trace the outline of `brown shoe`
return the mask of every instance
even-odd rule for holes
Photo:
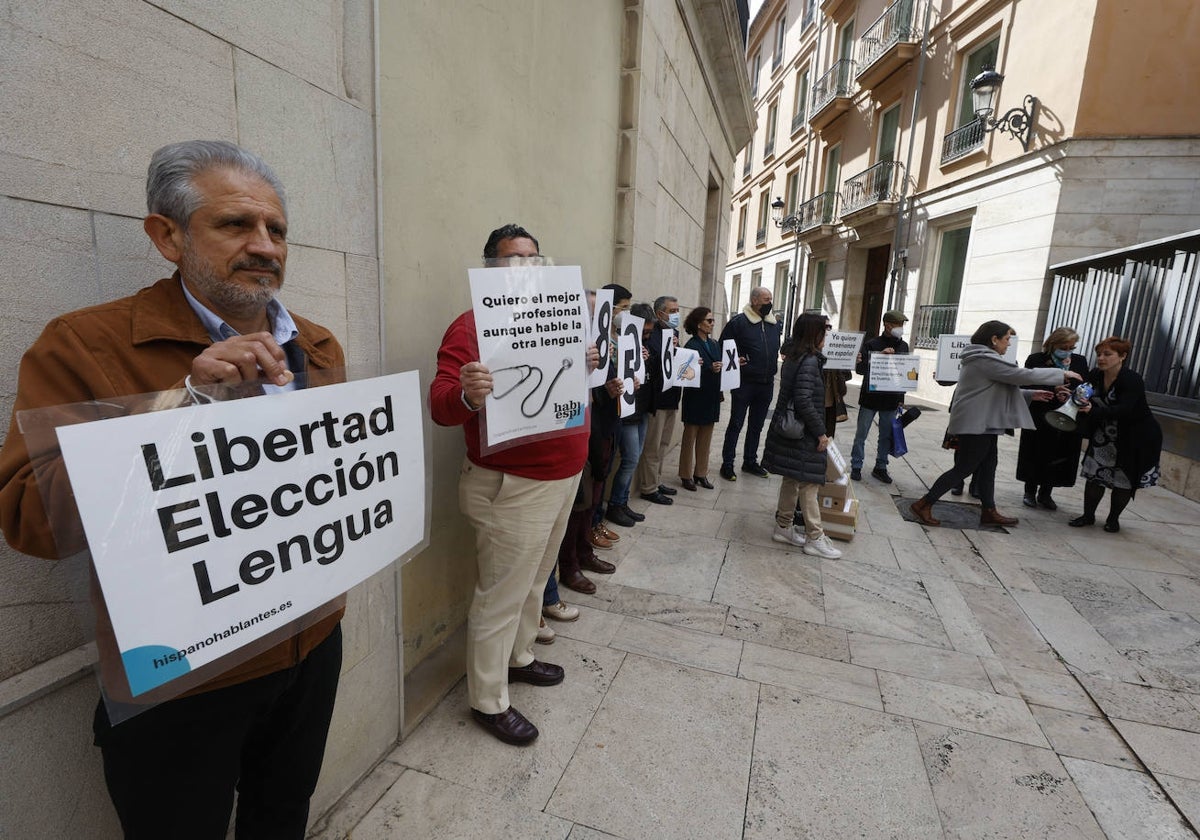
[[[612,542],[595,530],[588,534],[587,541],[593,548],[601,550],[612,550]]]
[[[601,560],[593,555],[580,559],[580,566],[583,570],[606,575],[614,573],[616,569],[615,565],[606,561]]]
[[[529,744],[537,738],[539,733],[536,727],[517,711],[511,707],[497,714],[486,714],[472,708],[471,713],[475,720],[487,731],[495,737],[506,743],[520,746]]]
[[[980,524],[985,525],[1012,526],[1018,524],[1018,518],[1005,516],[999,513],[996,508],[985,508],[981,509]]]
[[[558,685],[564,680],[565,672],[561,666],[544,662],[534,659],[530,664],[521,667],[509,666],[508,671],[508,682],[524,682],[532,685],[544,687]]]
[[[936,519],[932,514],[932,505],[923,498],[910,505],[910,509],[914,515],[922,524],[933,527],[941,526],[940,520]]]
[[[621,539],[620,534],[608,528],[605,524],[601,523],[595,529],[597,532],[611,543],[616,543]]]
[[[684,489],[693,492],[697,491],[697,486],[694,480],[689,478],[681,478],[681,483]]]
[[[585,594],[594,594],[597,586],[580,572],[576,572],[567,574],[560,574],[559,583],[564,586],[575,591]]]

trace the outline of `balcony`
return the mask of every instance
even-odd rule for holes
[[[899,201],[904,175],[904,167],[897,161],[882,161],[846,181],[843,186],[841,219],[844,224],[854,227],[893,212]]]
[[[832,234],[837,222],[836,210],[838,197],[837,192],[829,191],[818,195],[801,205],[795,213],[799,220],[798,234],[802,240],[808,241]]]
[[[766,227],[761,227],[757,229],[756,236],[756,245],[760,246],[765,244],[767,240],[767,231]]]
[[[809,115],[809,123],[818,132],[827,126],[842,113],[850,109],[853,90],[855,61],[843,59],[836,62],[813,86],[812,105]]]
[[[896,0],[863,34],[859,41],[859,60],[856,80],[863,89],[873,88],[907,63],[918,53],[921,37],[917,22],[918,0]]]
[[[913,332],[914,340],[914,347],[918,349],[938,349],[938,337],[943,334],[954,334],[957,322],[958,304],[940,304],[938,305],[922,305],[917,308],[916,321]]]
[[[963,157],[983,146],[986,130],[984,123],[980,120],[976,120],[961,127],[951,132],[944,137],[941,161],[943,165]]]

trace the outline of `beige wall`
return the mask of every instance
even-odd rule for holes
[[[581,265],[585,284],[595,287],[612,281],[616,203],[617,117],[622,18],[620,4],[545,0],[514,0],[500,4],[481,2],[385,4],[380,9],[380,146],[384,182],[382,251],[385,266],[387,370],[418,369],[426,388],[435,370],[436,352],[446,326],[470,305],[467,268],[477,266],[489,231],[509,221],[519,222],[539,238],[543,252],[563,265]],[[457,477],[464,450],[462,430],[430,427],[433,518],[430,547],[402,569],[404,667],[408,673],[462,625],[475,582],[473,534],[458,510]],[[444,681],[461,673],[462,657],[450,657],[448,672],[432,685],[412,685],[410,703],[420,705],[422,692],[448,689]]]
[[[206,0],[95,0],[5,4],[0,69],[0,294],[4,340],[0,346],[0,410],[7,428],[20,356],[51,316],[123,295],[171,272],[141,231],[146,167],[154,148],[189,138],[229,138],[259,152],[274,166],[289,192],[291,246],[283,302],[333,329],[354,365],[373,371],[380,361],[375,201],[372,10],[367,0],[338,3],[213,3]],[[22,556],[0,546],[0,809],[0,836],[24,838],[115,837],[120,834],[103,785],[98,751],[91,746],[91,716],[98,694],[74,611],[68,603],[68,566]],[[395,622],[395,574],[387,571],[352,592],[346,624],[346,657],[330,746],[313,813],[321,812],[367,769],[397,736],[399,683]]]

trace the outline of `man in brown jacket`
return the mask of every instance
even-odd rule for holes
[[[56,515],[51,527],[42,493],[63,482],[48,482],[45,470],[62,470],[61,460],[40,468],[37,479],[15,415],[18,411],[181,388],[259,380],[284,391],[296,386],[295,375],[345,367],[342,349],[329,330],[288,312],[274,297],[284,281],[287,221],[283,188],[269,166],[256,155],[227,142],[191,141],[163,147],[154,154],[149,169],[144,229],[158,250],[179,271],[129,297],[63,315],[51,322],[22,359],[13,421],[0,455],[0,529],[13,548],[38,557],[63,558],[86,548],[81,525]],[[105,697],[99,702],[94,721],[95,743],[101,748],[107,785],[127,838],[225,838],[236,788],[238,795],[237,837],[304,838],[311,795],[318,779],[337,688],[341,658],[340,605],[329,604],[269,638],[275,644],[174,699],[145,707],[123,723],[111,724],[108,704],[131,700],[122,672],[102,668]],[[103,666],[116,659],[103,601],[97,594],[97,641]]]

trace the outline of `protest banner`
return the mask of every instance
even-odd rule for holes
[[[740,361],[736,341],[732,339],[726,339],[722,344],[722,356],[723,366],[721,372],[720,389],[723,391],[736,389],[740,387]]]
[[[673,331],[669,329],[663,329],[660,333],[661,338],[660,359],[662,378],[662,391],[664,392],[676,386],[675,377],[675,360],[676,343]]]
[[[424,539],[425,497],[422,402],[417,372],[406,373],[285,393],[119,417],[57,428],[57,437],[129,687],[135,697],[226,656],[318,608],[380,570]]]
[[[624,389],[619,404],[619,416],[623,418],[633,415],[636,411],[635,382],[639,387],[643,380],[644,364],[641,341],[644,319],[625,312],[622,319],[621,331],[618,337],[618,375],[624,383]]]
[[[593,344],[598,348],[599,359],[597,368],[589,374],[588,387],[591,388],[603,386],[608,378],[609,365],[613,347],[611,336],[611,329],[614,289],[598,289],[595,293],[595,302],[588,334],[589,345]]]
[[[938,338],[937,362],[934,374],[936,380],[939,384],[948,385],[957,383],[960,377],[961,361],[961,353],[971,342],[971,336],[942,334]],[[1015,335],[1010,341],[1008,349],[1003,358],[1014,365],[1018,365],[1018,340]]]
[[[675,353],[673,385],[685,388],[699,388],[701,384],[701,359],[698,351],[686,348],[677,348]]]
[[[531,437],[587,431],[584,422],[588,402],[585,345],[586,314],[580,270],[578,266],[513,266],[469,270],[469,276],[481,362],[491,370],[494,384],[484,406],[483,449],[496,448]]]
[[[864,332],[846,332],[834,331],[826,334],[826,340],[822,352],[826,358],[825,370],[854,370],[858,354],[865,336]]]
[[[869,365],[870,369],[870,391],[902,392],[915,391],[918,385],[920,366],[920,357],[912,354],[891,354],[880,352],[870,353]]]

